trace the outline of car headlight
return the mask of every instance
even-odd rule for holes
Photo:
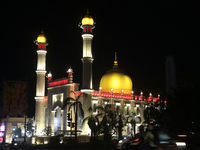
[[[122,143],[124,141],[121,140],[117,143]]]
[[[176,146],[179,147],[185,147],[186,145],[186,143],[184,142],[176,142]]]

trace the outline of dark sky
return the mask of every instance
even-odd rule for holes
[[[125,71],[132,79],[134,84],[139,83],[144,84],[153,78],[161,74],[165,74],[165,57],[168,55],[173,55],[175,60],[176,69],[182,70],[186,72],[191,72],[200,76],[199,69],[200,64],[199,59],[199,6],[197,1],[183,1],[179,2],[165,1],[148,2],[134,1],[90,1],[41,1],[21,2],[12,0],[1,2],[0,9],[1,26],[0,24],[1,48],[0,60],[1,68],[0,81],[7,80],[19,80],[28,81],[28,93],[30,105],[34,105],[35,87],[36,79],[37,47],[33,42],[41,32],[42,28],[49,44],[47,48],[47,71],[51,71],[54,79],[61,78],[67,76],[66,70],[71,66],[74,71],[74,82],[82,83],[82,64],[81,60],[82,56],[82,31],[78,26],[86,12],[87,8],[96,23],[94,31],[93,45],[92,48],[94,60],[93,67],[93,75],[94,89],[98,89],[100,79],[108,70],[112,68],[114,59],[114,53],[118,51],[118,63],[120,68]],[[134,90],[138,91],[143,90],[138,87],[136,85]]]

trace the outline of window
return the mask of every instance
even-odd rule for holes
[[[121,106],[117,105],[116,110],[117,113],[120,113],[120,107]]]
[[[12,123],[11,126],[17,126],[17,123]]]
[[[130,106],[127,106],[127,115],[130,115]]]
[[[137,115],[140,115],[140,109],[141,108],[137,107]]]
[[[57,117],[57,110],[55,113],[55,117]]]
[[[96,112],[96,104],[93,104],[93,112]]]

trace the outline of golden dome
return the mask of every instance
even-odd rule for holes
[[[44,34],[43,35],[43,30],[41,33],[37,38],[37,43],[46,43],[46,38]]]
[[[94,23],[93,18],[85,17],[82,19],[82,25],[93,25]]]
[[[89,11],[87,9],[87,15],[84,16],[82,20],[82,25],[92,25],[93,26],[94,25],[94,21],[92,17],[89,15]]]
[[[118,67],[117,63],[115,63],[112,69],[108,71],[107,72],[105,75],[104,74],[100,81],[100,86],[102,90],[102,91],[106,92],[110,92],[112,88],[113,93],[121,93],[123,89],[123,93],[126,94],[131,94],[132,90],[132,81],[130,77],[123,71]]]

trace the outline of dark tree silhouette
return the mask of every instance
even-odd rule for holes
[[[66,98],[63,102],[63,107],[65,107],[69,106],[68,109],[69,112],[72,107],[74,108],[75,118],[75,140],[77,143],[77,124],[78,114],[78,110],[80,110],[82,117],[81,115],[82,119],[84,117],[84,113],[82,108],[82,104],[79,100],[81,95],[78,96],[74,98],[70,97]],[[70,93],[74,93],[75,96],[75,92],[71,91]]]
[[[114,106],[110,104],[108,104],[104,106],[98,106],[95,108],[101,111],[97,116],[97,117],[101,118],[100,121],[101,128],[99,132],[104,134],[104,140],[106,141],[110,141],[111,139],[112,134],[114,134],[118,133],[118,137],[120,138],[122,133],[122,129],[124,125],[123,122],[124,119],[122,115],[121,116],[119,112],[117,112]]]
[[[52,132],[52,130],[51,126],[49,126],[45,127],[45,129],[43,131],[46,136],[51,136]]]
[[[87,117],[83,120],[83,124],[85,121],[88,121],[88,125],[91,130],[91,141],[96,141],[96,137],[98,133],[99,132],[101,127],[100,124],[98,117],[95,115],[93,115],[93,112],[91,106],[88,110],[90,114],[91,115]]]
[[[142,123],[150,124],[148,123],[160,124],[158,125],[163,126],[166,116],[166,109],[167,105],[163,102],[165,101],[158,101],[154,103],[149,103],[148,108],[147,106],[144,110],[144,120],[146,120]]]

